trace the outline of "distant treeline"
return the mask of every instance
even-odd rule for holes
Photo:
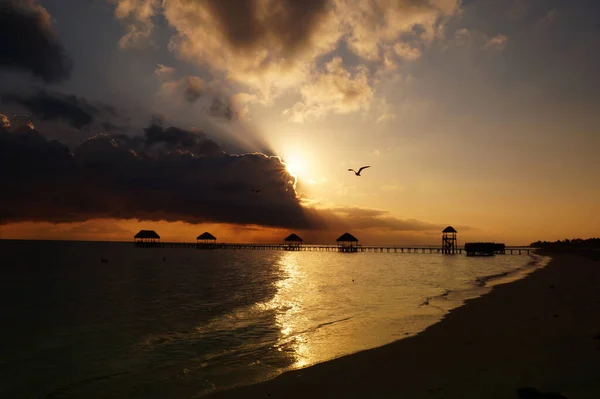
[[[538,248],[551,249],[581,248],[584,249],[600,249],[600,238],[595,238],[583,239],[578,238],[572,239],[558,240],[554,242],[542,241],[538,241],[530,244],[530,246]]]

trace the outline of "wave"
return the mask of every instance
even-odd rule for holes
[[[424,302],[419,305],[419,306],[423,306],[430,305],[430,301],[436,299],[446,299],[453,291],[448,289],[444,289],[446,290],[441,294],[433,296],[427,297],[425,298]]]
[[[472,281],[472,286],[479,288],[489,287],[491,285],[495,285],[494,283],[502,281],[505,282],[510,282],[515,281],[540,268],[545,266],[551,258],[534,254],[530,254],[530,260],[523,266],[507,271],[488,275],[478,276]],[[418,306],[426,306],[431,305],[431,300],[447,299],[450,294],[460,291],[468,291],[473,288],[464,288],[466,289],[456,291],[445,289],[442,294],[426,297],[424,301]],[[509,281],[505,281],[506,277],[511,278]],[[435,307],[445,311],[444,309],[434,306]]]
[[[508,276],[509,275],[516,272],[516,271],[520,269],[517,269],[513,270],[484,276],[476,277],[475,281],[475,285],[479,286],[480,287],[485,287],[490,280],[496,279]]]
[[[352,319],[352,317],[347,317],[337,320],[335,320],[327,322],[321,323],[317,325],[313,328],[310,330],[316,330],[325,326],[326,326],[338,323]]]

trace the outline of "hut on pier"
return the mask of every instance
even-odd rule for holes
[[[303,242],[303,239],[297,235],[293,233],[284,239],[285,247],[286,250],[300,250],[301,247]]]
[[[442,241],[442,253],[447,254],[455,254],[457,250],[457,238],[456,236],[457,232],[452,226],[448,226],[443,230]]]
[[[198,236],[197,239],[197,248],[204,249],[211,249],[216,247],[216,237],[211,234],[208,232],[204,232],[204,233]]]
[[[140,230],[134,237],[134,242],[137,247],[155,247],[159,246],[160,242],[160,236],[153,230]]]
[[[339,252],[358,252],[358,239],[349,233],[347,232],[342,235],[336,239]]]

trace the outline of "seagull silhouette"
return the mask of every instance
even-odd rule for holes
[[[261,193],[261,190],[259,189],[252,189],[252,192],[257,194]]]
[[[360,174],[362,170],[371,167],[369,166],[365,166],[361,167],[358,171],[356,171],[353,169],[348,169],[348,171],[350,171],[354,172],[356,176],[361,176],[361,174]]]

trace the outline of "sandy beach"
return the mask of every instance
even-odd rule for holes
[[[288,372],[267,382],[216,393],[211,398],[412,398],[582,398],[600,399],[600,263],[587,257],[569,254],[555,254],[549,265],[516,282],[497,286],[487,295],[469,301],[463,306],[450,312],[443,320],[418,335],[381,347],[347,356],[300,370]]]

